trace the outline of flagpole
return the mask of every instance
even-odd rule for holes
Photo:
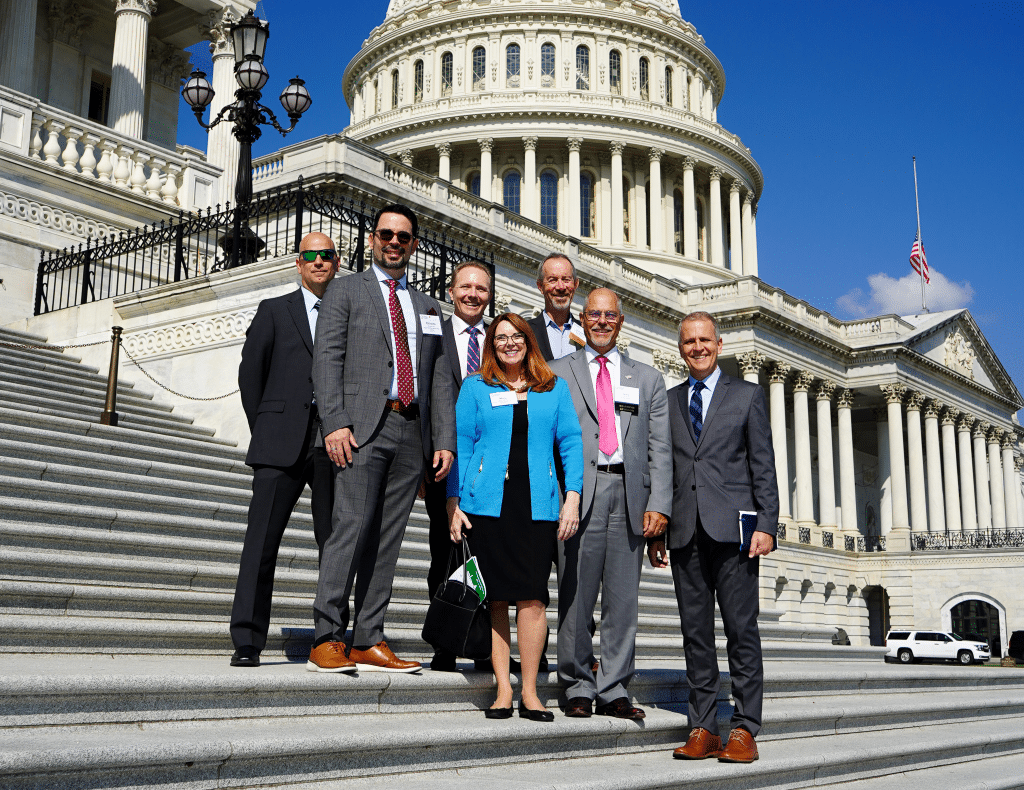
[[[916,155],[913,158],[913,164],[915,191],[915,200],[917,216],[917,235],[919,243],[923,250],[923,240],[921,237],[921,227],[917,176],[916,167]],[[927,314],[928,310],[926,304],[925,275],[924,266],[921,264],[919,273],[921,285],[922,312]]]

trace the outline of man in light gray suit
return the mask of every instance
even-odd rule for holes
[[[667,536],[683,635],[689,693],[688,716],[692,730],[686,744],[676,749],[673,756],[683,759],[717,758],[725,762],[750,762],[759,758],[754,738],[762,725],[763,665],[757,619],[759,611],[758,582],[759,557],[773,551],[779,513],[779,498],[772,438],[764,391],[760,386],[726,375],[716,363],[723,344],[716,320],[704,311],[685,316],[680,325],[679,350],[690,372],[689,379],[668,392],[674,466],[671,523]],[[728,742],[723,749],[716,719],[720,677],[715,641],[715,597],[723,620],[735,710]],[[756,513],[756,528],[745,547],[740,541],[740,513]],[[665,566],[665,540],[650,542],[648,549],[652,564]]]
[[[595,700],[597,714],[636,720],[646,717],[643,710],[630,704],[627,688],[634,673],[639,584],[646,540],[663,535],[671,508],[671,457],[666,389],[662,376],[652,367],[631,360],[617,349],[616,341],[624,320],[620,299],[613,291],[601,288],[590,293],[580,316],[588,344],[581,350],[550,363],[553,371],[568,383],[583,432],[584,472],[579,533],[558,545],[559,588],[558,675],[567,692],[566,716],[585,717],[592,715]],[[601,594],[601,657],[595,676],[592,619],[599,590]]]
[[[420,670],[419,663],[398,659],[384,641],[384,623],[399,551],[411,508],[428,465],[438,481],[448,474],[456,447],[453,386],[444,362],[440,304],[435,300],[407,286],[406,267],[417,246],[417,217],[408,207],[393,204],[378,211],[370,237],[374,264],[366,271],[333,280],[323,297],[316,333],[313,376],[326,450],[335,467],[333,530],[324,547],[314,608],[315,644],[306,667],[312,671],[338,672],[352,669],[409,672]],[[344,640],[349,621],[349,598],[354,588],[353,640],[346,650]]]

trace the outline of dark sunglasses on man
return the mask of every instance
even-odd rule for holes
[[[402,231],[397,233],[389,229],[381,229],[374,232],[380,240],[385,243],[390,243],[395,237],[399,243],[404,246],[409,244],[413,239],[412,233]]]
[[[300,255],[305,262],[314,262],[318,256],[326,261],[333,261],[336,257],[336,251],[332,249],[325,249],[321,250],[309,250],[300,252]]]

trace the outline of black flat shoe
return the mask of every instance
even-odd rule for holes
[[[506,719],[511,718],[513,714],[513,710],[512,706],[505,708],[489,708],[485,710],[485,718],[490,719]]]
[[[526,708],[522,702],[520,702],[519,711],[519,717],[528,719],[532,721],[543,722],[551,722],[555,719],[552,712],[548,710],[534,710]]]
[[[260,652],[251,646],[244,646],[235,650],[230,660],[230,666],[235,667],[246,667],[255,668],[260,666]]]

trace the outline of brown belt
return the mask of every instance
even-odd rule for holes
[[[386,408],[391,411],[395,412],[409,419],[415,418],[419,416],[419,409],[418,404],[410,404],[404,407],[399,400],[388,399],[386,402]]]

